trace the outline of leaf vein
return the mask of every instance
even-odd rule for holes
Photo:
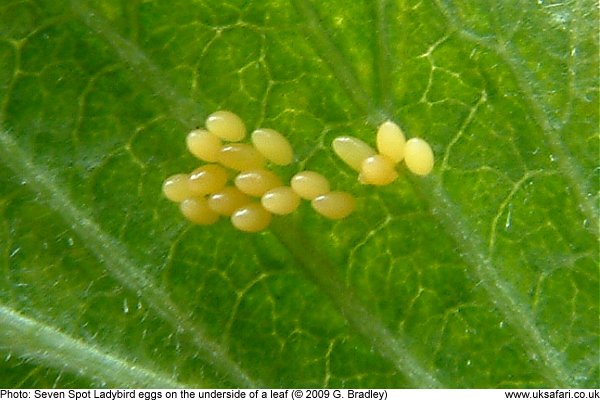
[[[335,44],[324,26],[313,5],[309,0],[292,0],[296,9],[303,18],[306,23],[302,25],[307,32],[310,42],[320,58],[327,64],[342,87],[357,107],[365,112],[372,122],[379,122],[386,117],[378,110],[368,94],[367,94],[357,78],[349,63]]]
[[[134,264],[126,249],[113,238],[106,234],[88,215],[73,204],[64,191],[46,170],[38,167],[7,132],[0,130],[0,158],[15,174],[19,176],[46,201],[50,208],[57,212],[112,275],[124,286],[137,293],[166,321],[179,331],[183,331],[204,354],[207,360],[226,373],[241,386],[258,386],[226,353],[220,346],[208,339],[203,329],[190,321],[183,311],[171,300],[169,295],[154,284],[148,276]]]
[[[118,356],[97,345],[90,344],[68,335],[44,322],[27,317],[8,306],[0,304],[0,345],[18,353],[20,357],[39,362],[47,366],[62,368],[93,381],[98,380],[119,387],[155,387],[160,388],[167,387],[171,388],[184,387],[185,385],[163,374],[133,363]],[[18,337],[18,341],[13,340]]]
[[[442,187],[442,183],[440,177],[433,177],[422,181],[419,187],[427,192],[432,212],[461,249],[462,257],[466,263],[474,267],[467,272],[476,278],[487,292],[492,303],[503,315],[523,341],[522,345],[532,360],[537,360],[543,374],[554,385],[564,387],[569,386],[571,381],[561,354],[544,339],[536,325],[532,310],[510,284],[500,277],[493,264],[491,257],[478,233],[472,229],[459,206],[455,204]]]
[[[151,88],[155,95],[162,99],[164,104],[175,118],[185,126],[193,126],[198,122],[197,118],[204,117],[204,110],[200,105],[189,98],[181,95],[176,88],[164,79],[165,73],[146,56],[138,47],[115,32],[113,28],[83,1],[71,0],[71,7],[80,20],[94,32],[104,39],[115,51],[121,59],[133,69],[136,77]]]
[[[389,4],[388,0],[378,0],[374,2],[376,27],[376,50],[375,65],[378,78],[377,82],[378,86],[378,94],[380,98],[381,107],[387,114],[391,114],[394,107],[393,97],[388,85],[392,80],[390,54],[388,25],[386,16],[389,15],[388,10]]]
[[[462,28],[458,19],[441,1],[436,0],[436,4],[444,16],[460,37],[478,44],[498,54],[504,61],[511,71],[533,115],[535,122],[541,129],[547,144],[556,157],[559,168],[572,187],[579,203],[579,207],[590,223],[590,230],[597,235],[599,231],[598,222],[598,208],[596,204],[595,197],[587,181],[584,177],[583,169],[573,156],[561,138],[558,129],[550,122],[548,113],[537,99],[533,89],[529,84],[529,74],[524,69],[519,67],[515,57],[511,56],[508,50],[509,43],[500,44],[486,38],[480,38]]]
[[[335,272],[328,258],[319,251],[308,239],[295,224],[281,221],[273,221],[271,230],[275,236],[286,250],[294,257],[304,273],[326,294],[353,328],[376,349],[378,353],[406,376],[407,380],[417,387],[428,388],[442,387],[442,384],[435,375],[427,371],[417,359],[409,348],[408,341],[398,334],[394,336],[385,326],[383,322],[362,305],[352,292],[351,288],[343,284]]]

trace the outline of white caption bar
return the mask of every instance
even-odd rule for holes
[[[131,399],[144,400],[195,400],[212,399],[303,400],[342,399],[395,400],[409,400],[416,399],[421,400],[454,399],[458,400],[493,399],[600,399],[600,389],[537,389],[515,390],[493,389],[212,389],[208,390],[190,389],[39,389],[0,389],[0,400],[26,399],[119,400]]]

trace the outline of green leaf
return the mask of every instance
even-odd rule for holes
[[[5,1],[0,6],[0,379],[6,387],[192,386],[197,387],[596,387],[600,385],[598,235],[599,146],[598,85],[598,9],[594,1],[548,2],[412,1],[187,1]],[[275,170],[285,179],[306,168],[324,173],[336,189],[354,193],[360,205],[352,216],[336,223],[320,217],[306,203],[292,216],[275,218],[269,230],[259,234],[240,233],[225,219],[210,227],[190,226],[161,194],[161,182],[171,174],[192,170],[199,164],[185,149],[185,134],[218,108],[238,112],[249,128],[268,127],[282,131],[294,146],[298,162]],[[409,136],[421,136],[432,144],[436,158],[435,172],[425,178],[413,176],[402,166],[400,179],[385,188],[359,185],[355,173],[334,156],[329,145],[335,136],[351,134],[373,144],[376,125],[389,118],[399,123]]]

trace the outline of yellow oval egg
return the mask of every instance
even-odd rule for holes
[[[250,170],[242,172],[235,178],[235,186],[241,191],[252,196],[260,197],[266,192],[271,189],[283,185],[280,179],[276,174],[271,171],[263,169],[259,169],[257,170]]]
[[[376,185],[386,185],[392,183],[398,176],[398,175],[395,169],[395,163],[385,155],[378,154],[367,158],[363,161],[359,178],[361,183]]]
[[[188,180],[189,176],[186,174],[177,174],[169,177],[163,182],[162,191],[166,198],[174,202],[180,202],[187,198],[193,196],[188,186]]]
[[[204,198],[189,198],[184,200],[180,204],[180,210],[183,216],[188,220],[193,223],[201,225],[207,225],[214,224],[218,219],[220,215],[208,207],[207,200]]]
[[[264,167],[266,163],[265,159],[252,145],[243,143],[232,144],[221,147],[218,157],[218,161],[223,165],[229,168],[240,171],[255,169],[260,169]]]
[[[332,147],[335,153],[347,164],[356,171],[360,171],[363,160],[371,156],[376,154],[375,150],[366,143],[357,138],[348,136],[342,136],[334,139],[332,143]]]
[[[221,139],[207,130],[199,129],[190,131],[186,138],[186,142],[189,152],[197,158],[204,161],[213,162],[217,160],[222,143]]]
[[[345,218],[353,212],[356,206],[356,201],[354,197],[348,193],[344,192],[337,192],[333,191],[314,198],[311,202],[312,207],[319,213],[327,218],[335,220]]]
[[[405,151],[405,162],[408,169],[415,174],[423,176],[428,174],[432,171],[434,164],[434,154],[429,144],[424,140],[420,138],[411,138],[406,142]]]
[[[189,175],[188,186],[190,191],[195,195],[203,195],[213,193],[218,191],[225,187],[228,179],[228,172],[222,167],[215,164],[209,164],[198,168]]]
[[[270,161],[278,165],[287,165],[291,163],[293,159],[293,150],[288,140],[278,132],[272,129],[256,129],[252,134],[252,142],[258,151],[266,158]]]
[[[212,210],[221,215],[230,216],[235,210],[244,206],[251,202],[251,198],[247,195],[243,193],[237,188],[232,186],[228,186],[219,191],[209,196],[208,201],[208,205]]]
[[[270,190],[262,196],[261,201],[262,206],[268,211],[274,214],[281,215],[289,214],[295,211],[298,207],[300,203],[300,197],[291,187],[282,186]]]
[[[258,232],[267,228],[271,221],[272,217],[270,213],[257,203],[252,203],[235,210],[231,217],[231,223],[239,230],[247,232]]]
[[[293,176],[290,183],[293,190],[301,197],[308,200],[311,200],[330,191],[330,185],[327,179],[322,175],[316,172],[307,170],[300,172]]]
[[[235,114],[229,111],[220,110],[222,111],[217,111],[208,116],[206,123],[206,128],[212,133],[222,139],[229,141],[240,141],[246,136],[246,129],[242,120]]]
[[[395,163],[400,162],[404,157],[404,151],[406,140],[404,134],[398,125],[391,121],[387,121],[379,126],[377,134],[377,148],[380,154],[382,154],[390,158]]]

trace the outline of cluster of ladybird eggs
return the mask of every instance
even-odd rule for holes
[[[221,216],[230,217],[232,223],[237,229],[248,232],[257,232],[266,229],[271,222],[272,214],[283,215],[293,213],[300,204],[301,198],[311,201],[312,207],[320,214],[331,219],[345,218],[355,210],[355,198],[346,192],[331,191],[329,181],[319,173],[312,171],[302,171],[293,176],[289,186],[285,186],[278,175],[266,168],[267,161],[277,165],[289,165],[293,159],[293,151],[289,142],[277,131],[270,129],[256,129],[251,136],[251,143],[238,143],[246,137],[246,127],[238,116],[228,111],[217,111],[206,119],[206,129],[197,129],[190,132],[186,140],[188,150],[197,158],[208,163],[187,174],[176,174],[166,179],[163,184],[163,193],[169,200],[179,203],[181,214],[191,222],[202,225],[214,224]],[[228,185],[231,171],[235,171],[234,184]]]
[[[349,166],[359,172],[358,178],[360,183],[375,185],[387,185],[393,182],[398,176],[395,165],[403,160],[410,171],[418,175],[424,176],[432,171],[434,163],[434,156],[430,145],[424,140],[420,138],[412,138],[406,141],[405,136],[399,126],[389,120],[379,126],[376,139],[378,153],[369,145],[357,138],[348,136],[337,137],[332,144],[334,152]]]
[[[277,174],[266,168],[267,161],[282,166],[290,164],[293,159],[293,150],[287,139],[278,132],[271,129],[256,129],[251,136],[251,143],[238,143],[246,137],[246,127],[238,116],[228,111],[217,111],[206,119],[206,129],[197,129],[190,132],[186,140],[188,149],[195,157],[208,163],[187,174],[177,174],[167,178],[163,184],[163,192],[168,199],[179,203],[181,212],[189,221],[202,225],[214,224],[221,216],[228,216],[237,229],[249,232],[258,232],[268,227],[273,214],[284,215],[294,212],[300,204],[301,198],[311,201],[312,207],[320,214],[331,219],[343,219],[354,211],[356,202],[353,196],[345,192],[331,191],[329,180],[315,171],[302,171],[293,176],[289,186],[285,186]],[[428,143],[419,137],[407,140],[399,126],[389,120],[379,126],[377,133],[377,153],[371,146],[357,138],[349,136],[337,137],[332,144],[334,152],[347,164],[359,173],[358,179],[361,184],[384,185],[392,183],[398,176],[396,165],[403,160],[410,171],[421,176],[429,174],[434,166],[434,155]],[[234,185],[228,185],[231,171],[235,171]]]

